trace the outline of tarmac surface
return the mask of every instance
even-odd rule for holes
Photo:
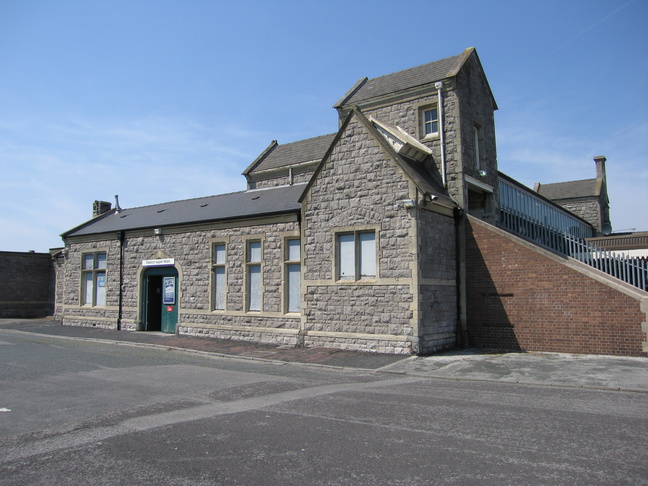
[[[159,347],[175,352],[201,353],[221,358],[261,360],[287,365],[292,364],[372,371],[379,373],[390,373],[453,380],[502,382],[535,385],[597,389],[643,393],[648,393],[648,358],[566,354],[562,353],[513,352],[475,349],[456,350],[423,357],[381,354],[324,348],[301,348],[168,334],[157,332],[137,332],[110,330],[90,327],[63,326],[57,321],[50,319],[0,319],[0,333],[30,333],[55,337],[62,339],[87,340],[135,346]]]

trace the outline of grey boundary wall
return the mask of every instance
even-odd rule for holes
[[[52,258],[49,253],[17,252],[0,251],[0,318],[34,318],[52,316],[54,311],[54,274]]]

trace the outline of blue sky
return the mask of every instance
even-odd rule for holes
[[[648,230],[648,0],[440,1],[222,1],[181,0],[76,1],[0,0],[0,251],[43,251],[62,245],[60,234],[90,218],[93,200],[113,201],[117,193],[124,208],[246,189],[242,172],[273,139],[286,143],[336,131],[338,118],[332,106],[360,77],[375,77],[458,54],[471,45],[476,47],[499,107],[496,116],[499,169],[527,185],[595,177],[594,156],[606,155],[613,229]]]

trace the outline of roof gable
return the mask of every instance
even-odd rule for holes
[[[345,119],[329,148],[306,187],[299,201],[303,201],[328,160],[334,148],[344,133],[353,117],[357,117],[376,141],[380,144],[387,155],[405,174],[417,187],[421,193],[430,195],[436,204],[453,209],[456,205],[435,178],[427,171],[422,163],[408,156],[399,154],[393,144],[393,140],[389,140],[391,132],[398,132],[398,128],[367,118],[359,109],[354,108]],[[377,122],[383,131],[383,133],[373,124]],[[403,136],[401,140],[410,140]]]
[[[540,184],[536,192],[548,199],[553,200],[559,200],[580,198],[593,197],[599,197],[601,188],[598,179],[581,180],[546,184]]]
[[[328,134],[282,145],[280,145],[274,140],[270,145],[242,174],[247,176],[251,174],[284,167],[294,166],[311,162],[319,162],[325,154],[335,135],[336,134]]]
[[[415,88],[428,85],[440,80],[455,76],[469,55],[473,52],[475,48],[468,48],[462,54],[446,58],[430,63],[371,79],[363,78],[333,106],[337,109],[346,105],[351,106],[376,98],[409,90]]]

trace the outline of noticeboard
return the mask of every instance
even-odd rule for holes
[[[163,277],[163,305],[175,305],[175,286],[176,278],[172,276],[168,277]]]

